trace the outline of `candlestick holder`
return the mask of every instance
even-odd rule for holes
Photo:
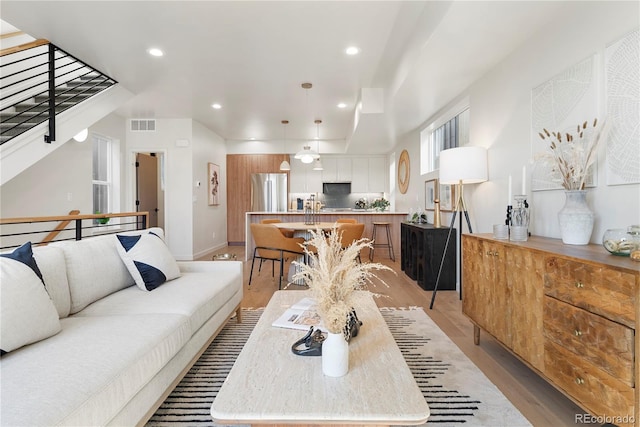
[[[305,225],[315,225],[317,222],[317,214],[318,216],[317,207],[315,201],[315,195],[312,194],[305,205],[305,209],[304,220]]]
[[[510,219],[511,221],[510,240],[517,241],[526,241],[528,238],[529,212],[528,208],[529,206],[526,200],[526,195],[515,195],[514,198],[516,202],[515,206],[511,211]]]
[[[511,219],[512,205],[508,205],[506,210],[506,214],[505,225],[509,226],[510,224],[511,226]]]

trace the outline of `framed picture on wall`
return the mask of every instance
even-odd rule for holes
[[[439,180],[435,179],[425,181],[425,210],[431,210],[431,211],[435,209],[435,201],[438,197],[437,190],[438,192],[438,181]]]
[[[212,163],[208,163],[208,205],[219,205],[220,176],[220,169],[219,165]]]
[[[439,189],[440,205],[441,211],[453,211],[455,207],[454,205],[455,195],[455,185],[447,184],[440,184]]]

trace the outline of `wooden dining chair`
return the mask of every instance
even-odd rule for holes
[[[346,248],[350,245],[356,240],[361,239],[364,232],[365,224],[363,223],[340,223],[337,228],[337,232],[340,233],[341,241],[341,245],[342,249]],[[360,254],[358,252],[357,258],[358,262],[361,262]]]
[[[300,245],[304,242],[304,238],[292,238],[284,236],[277,227],[271,224],[265,224],[251,223],[250,227],[255,243],[250,274],[249,287],[251,284],[255,261],[260,258],[261,264],[263,260],[272,260],[272,276],[274,276],[275,269],[274,265],[277,260],[280,263],[279,272],[279,280],[278,289],[281,289],[282,280],[285,262],[295,257],[304,256],[304,251]]]

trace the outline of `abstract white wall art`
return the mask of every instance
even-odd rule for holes
[[[561,72],[532,90],[531,142],[534,161],[532,173],[532,191],[558,189],[562,188],[560,176],[553,171],[553,165],[541,160],[539,154],[548,150],[548,142],[541,139],[538,133],[543,130],[567,132],[574,133],[577,125],[587,121],[591,121],[598,116],[598,86],[597,55],[594,54]],[[595,186],[596,169],[593,163],[586,181],[587,188]]]
[[[640,183],[640,30],[637,29],[606,47],[605,55],[607,120],[609,120],[609,132],[605,138],[606,144],[606,179],[608,185]]]

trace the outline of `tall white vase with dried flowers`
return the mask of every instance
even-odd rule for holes
[[[596,159],[598,142],[603,134],[604,126],[598,127],[598,122],[596,118],[590,127],[586,121],[581,125],[577,126],[576,134],[556,132],[550,132],[546,129],[539,133],[540,137],[544,140],[550,139],[550,153],[545,153],[544,157],[546,157],[552,161],[553,169],[565,190],[565,204],[558,214],[562,243],[576,245],[585,245],[589,243],[593,229],[595,218],[594,212],[589,208],[586,198],[585,181],[589,172],[589,168]]]
[[[374,278],[384,282],[375,275],[374,270],[393,270],[386,266],[378,263],[360,263],[357,256],[364,247],[372,248],[371,241],[365,238],[354,241],[344,249],[341,243],[341,233],[334,227],[327,237],[322,230],[309,231],[310,237],[303,245],[308,260],[306,264],[298,261],[293,261],[298,267],[298,272],[293,276],[293,280],[302,280],[309,288],[316,302],[318,311],[329,334],[322,347],[322,361],[323,373],[328,376],[339,377],[347,374],[349,366],[348,346],[344,334],[349,312],[354,308],[354,299],[356,290],[366,290],[368,284],[372,284]],[[366,325],[362,325],[366,334]]]

